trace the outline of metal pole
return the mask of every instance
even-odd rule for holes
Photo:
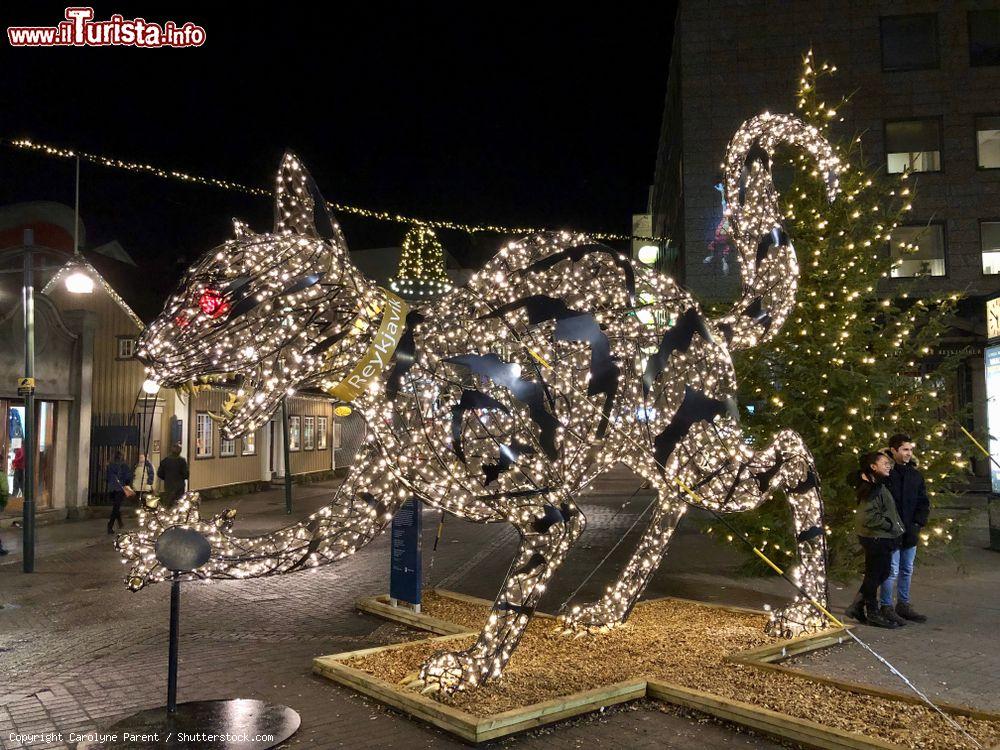
[[[35,507],[33,495],[34,483],[34,393],[33,380],[29,380],[31,387],[25,390],[25,414],[23,430],[23,448],[25,460],[23,487],[23,572],[30,573],[34,571]],[[24,378],[34,379],[34,328],[32,252],[27,248],[24,255],[23,278],[24,356]]]
[[[76,162],[75,187],[75,204],[74,227],[74,256],[79,255],[79,188],[80,166],[80,159],[77,155]]]
[[[292,514],[292,479],[290,462],[289,433],[287,401],[287,397],[282,398],[282,412],[283,446],[285,473],[285,502],[286,514]]]
[[[174,570],[171,585],[170,615],[168,670],[167,709],[170,714],[176,713],[176,702],[178,658],[180,584],[178,577],[178,573]]]

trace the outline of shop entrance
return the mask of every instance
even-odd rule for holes
[[[25,406],[23,400],[6,399],[0,401],[0,424],[4,425],[0,455],[10,496],[7,512],[16,512],[22,509],[24,468],[26,461],[24,438]],[[54,456],[54,448],[56,429],[56,401],[35,400],[35,405],[34,476],[34,499],[38,509],[52,508]]]

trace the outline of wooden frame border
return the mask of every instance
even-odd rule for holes
[[[896,744],[779,713],[765,708],[651,678],[637,678],[482,717],[446,705],[346,665],[347,660],[373,653],[398,649],[411,645],[413,641],[314,658],[313,672],[351,688],[474,744],[488,741],[623,702],[646,697],[690,709],[811,747],[829,750],[903,750]],[[854,692],[910,703],[921,703],[916,697],[863,684],[812,675],[777,663],[784,659],[847,642],[850,626],[823,631],[729,655],[729,661],[785,673]],[[356,605],[361,611],[438,634],[421,642],[444,642],[476,636],[478,631],[388,603],[388,595],[360,599]],[[944,712],[985,720],[1000,721],[1000,715],[964,706],[936,703]],[[432,589],[440,596],[491,607],[491,601],[441,589]],[[674,597],[667,598],[735,612],[762,614],[759,610],[700,602]],[[553,619],[551,615],[536,612],[536,616]]]

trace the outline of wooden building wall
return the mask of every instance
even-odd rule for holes
[[[141,331],[140,326],[107,293],[98,282],[92,294],[81,295],[69,293],[62,284],[55,284],[48,295],[60,310],[86,310],[96,315],[94,342],[92,393],[92,414],[131,414],[145,378],[143,366],[135,359],[118,359],[118,337],[136,338]]]
[[[290,451],[290,462],[293,475],[321,471],[327,471],[332,468],[333,452],[333,418],[332,404],[326,400],[298,397],[288,399],[289,417],[300,417],[300,443],[298,451]],[[312,451],[304,448],[304,422],[302,418],[307,416],[315,418],[322,416],[327,420],[326,429],[327,433],[326,448],[321,450],[315,447],[318,443],[319,431],[316,427]]]
[[[197,428],[196,413],[220,413],[226,394],[221,391],[209,391],[196,394],[189,399],[188,413],[184,418],[188,420],[188,447],[187,457],[190,473],[189,486],[191,490],[269,480],[266,463],[267,459],[266,426],[256,430],[256,452],[252,455],[244,455],[244,439],[236,439],[235,456],[220,456],[222,435],[218,423],[212,420],[212,456],[198,459],[196,442]]]

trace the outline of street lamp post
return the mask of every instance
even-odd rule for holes
[[[34,486],[34,312],[33,287],[33,255],[29,248],[25,250],[23,262],[23,291],[24,347],[24,382],[23,391],[25,402],[25,415],[23,429],[24,461],[23,500],[23,571],[30,574],[34,569],[35,507],[33,494]]]
[[[287,399],[286,395],[282,400],[282,419],[283,441],[283,449],[285,469],[284,485],[285,493],[285,506],[287,515],[292,513],[292,479],[290,461],[289,432]]]

